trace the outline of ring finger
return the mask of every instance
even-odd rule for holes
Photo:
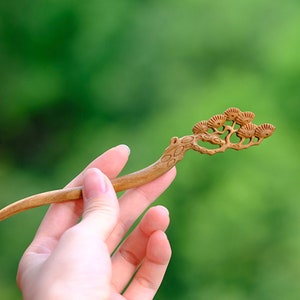
[[[162,206],[157,206],[149,209],[137,227],[133,231],[112,257],[112,284],[117,292],[121,292],[126,286],[143,260],[146,256],[148,242],[153,233],[160,231],[164,231],[167,229],[169,222],[169,214],[167,209]]]

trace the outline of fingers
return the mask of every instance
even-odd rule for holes
[[[84,207],[83,218],[79,226],[87,226],[87,228],[90,233],[95,233],[95,238],[100,238],[105,241],[117,222],[119,209],[118,199],[110,181],[99,169],[91,168],[85,172],[83,188]]]
[[[169,262],[171,257],[171,248],[166,235],[163,231],[156,231],[150,236],[147,247],[146,252],[146,256],[141,266],[127,289],[124,294],[125,299],[143,300],[152,299],[156,293],[161,283],[167,268]]]
[[[139,224],[129,236],[113,256],[112,261],[113,270],[112,283],[117,292],[121,292],[128,283],[143,259],[145,258],[146,254],[147,245],[152,234],[157,231],[165,231],[169,224],[169,214],[167,209],[162,206],[156,206],[149,209]]]
[[[112,254],[113,251],[121,241],[126,234],[129,229],[133,224],[136,220],[157,197],[164,191],[165,191],[174,179],[176,175],[176,169],[172,168],[171,170],[157,179],[143,186],[139,187],[135,189],[128,190],[119,200],[120,210],[119,218],[118,222],[113,231],[109,237],[107,241],[107,246]]]
[[[66,187],[73,187],[82,185],[82,180],[84,171],[90,168],[97,168],[101,170],[107,177],[112,178],[116,177],[124,167],[128,159],[130,153],[130,149],[125,145],[119,145],[110,149],[101,155],[93,161],[85,168],[83,172],[82,172],[69,183]]]
[[[82,201],[78,200],[76,201],[68,202],[51,205],[46,215],[43,220],[37,233],[36,238],[40,237],[43,238],[46,236],[57,241],[63,232],[78,222],[78,220],[82,212]],[[124,145],[120,145],[105,152],[86,167],[85,170],[91,168],[97,168],[99,169],[110,178],[116,177],[125,165],[128,159],[129,153],[130,152],[128,147]],[[81,186],[83,182],[83,177],[84,171],[81,173],[65,187],[70,187]]]

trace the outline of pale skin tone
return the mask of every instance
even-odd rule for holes
[[[171,255],[171,249],[165,232],[169,223],[169,215],[167,209],[162,206],[154,206],[147,211],[139,223],[123,243],[118,247],[130,227],[145,210],[169,185],[175,177],[176,172],[175,167],[156,180],[138,188],[129,190],[118,199],[109,179],[116,177],[127,162],[129,152],[126,146],[121,145],[107,151],[95,160],[66,187],[83,186],[83,200],[51,205],[31,244],[25,252],[20,262],[17,277],[17,281],[25,300],[74,299],[86,299],[91,300],[108,299],[112,300],[127,299],[142,300],[153,299],[161,283],[167,268]]]

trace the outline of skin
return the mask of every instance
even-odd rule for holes
[[[123,241],[126,234],[135,221],[156,198],[167,188],[174,178],[176,173],[175,168],[152,182],[126,192],[118,199],[110,180],[118,175],[127,162],[129,152],[128,147],[121,145],[107,151],[95,160],[66,187],[83,186],[83,200],[60,203],[51,205],[38,230],[32,242],[24,254],[20,262],[17,277],[17,282],[25,300],[47,299],[90,299],[109,299],[113,300],[126,299],[144,300],[153,299],[162,281],[171,256],[171,249],[165,232],[169,223],[169,215],[167,209],[162,206],[155,206],[149,209],[129,236]]]

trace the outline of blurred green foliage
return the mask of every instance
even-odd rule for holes
[[[299,153],[300,39],[300,2],[296,0],[276,1],[267,0],[223,1],[194,0],[180,1],[89,1],[51,0],[29,1],[0,1],[0,207],[28,195],[61,187],[77,174],[88,162],[110,147],[124,142],[131,147],[131,158],[124,172],[134,171],[156,160],[168,144],[170,137],[189,134],[194,123],[233,106],[256,112],[256,124],[271,122],[277,127],[276,133],[259,147],[240,152],[231,151],[211,157],[192,153],[178,166],[178,178],[157,202],[168,206],[171,216],[171,224],[168,232],[173,249],[173,258],[157,299],[272,300],[299,300],[300,254]],[[0,287],[1,299],[22,299],[14,281],[17,265],[22,253],[30,242],[47,208],[37,208],[0,223],[1,254],[0,259]]]

